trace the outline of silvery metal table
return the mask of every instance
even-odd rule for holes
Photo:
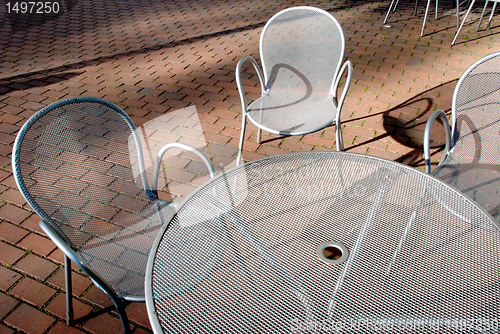
[[[371,156],[338,152],[302,152],[264,158],[235,168],[213,179],[186,198],[171,222],[163,227],[150,254],[146,278],[146,303],[154,333],[404,333],[413,332],[438,333],[497,333],[500,308],[499,229],[493,219],[473,202],[445,184],[411,167]]]

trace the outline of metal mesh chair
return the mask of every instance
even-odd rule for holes
[[[236,80],[241,100],[243,114],[241,135],[239,145],[237,163],[241,163],[241,155],[247,118],[259,128],[257,142],[261,142],[261,130],[282,135],[301,135],[314,132],[335,123],[336,127],[336,142],[337,150],[343,149],[340,121],[341,109],[350,85],[352,74],[352,65],[350,61],[346,61],[341,68],[345,47],[345,39],[341,26],[335,18],[325,11],[310,7],[294,7],[280,12],[273,16],[264,27],[260,41],[260,55],[263,71],[261,72],[255,59],[250,56],[245,56],[238,62],[236,70]],[[241,79],[241,66],[248,60],[257,72],[261,85],[262,96],[248,106],[247,105]],[[337,93],[341,77],[348,67],[347,77],[341,96],[337,100]]]
[[[496,220],[500,222],[500,137],[500,71],[500,52],[496,52],[479,60],[466,70],[459,80],[454,92],[451,111],[452,122],[451,131],[446,114],[441,110],[436,111],[427,122],[424,138],[424,152],[426,163],[426,171],[431,173],[430,159],[430,136],[433,122],[439,116],[445,124],[446,138],[446,149],[438,166],[432,173],[435,176],[460,190],[474,200],[493,216]]]
[[[149,188],[144,168],[139,135],[130,119],[121,109],[106,101],[94,98],[74,98],[55,103],[40,110],[25,123],[15,141],[13,153],[13,165],[14,175],[20,191],[30,205],[42,219],[40,226],[65,254],[67,312],[67,322],[71,324],[86,320],[109,309],[78,319],[73,319],[71,276],[71,260],[75,263],[92,279],[95,284],[110,296],[120,316],[124,331],[129,334],[130,327],[124,308],[129,301],[144,301],[144,274],[147,260],[151,246],[162,223],[169,222],[175,211],[175,204],[157,199],[156,184]],[[159,150],[153,178],[156,182],[161,159],[166,150],[172,147],[188,149],[200,156],[213,176],[213,167],[201,151],[180,143],[172,143]]]

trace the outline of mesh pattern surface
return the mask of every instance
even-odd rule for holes
[[[269,128],[289,134],[304,132],[331,124],[334,120],[337,112],[330,93],[333,81],[343,59],[344,47],[343,33],[339,23],[328,14],[309,8],[296,8],[284,12],[270,20],[264,29],[261,44],[261,57],[268,90],[264,96],[249,106],[249,117],[259,123]]]
[[[369,156],[332,152],[308,152],[273,157],[246,164],[214,179],[186,200],[160,241],[152,271],[152,294],[159,323],[165,333],[407,333],[414,332],[437,333],[461,333],[498,332],[478,329],[498,325],[500,301],[498,295],[500,233],[491,219],[472,202],[445,184],[411,168]],[[317,246],[330,241],[343,243],[350,252],[347,261],[335,266],[319,260]]]
[[[128,123],[125,115],[105,104],[91,100],[84,102],[62,104],[31,121],[19,145],[19,160],[18,172],[23,184],[21,190],[37,213],[51,224],[76,252],[83,259],[122,296],[133,297],[144,297],[144,272],[150,248],[160,226],[157,203],[151,201],[146,194],[142,179],[133,177],[141,174],[139,170],[133,172],[133,168],[138,168],[138,153],[133,134],[133,125]]]
[[[500,220],[500,82],[500,54],[478,63],[463,77],[456,89],[456,98],[452,109],[456,120],[455,131],[456,142],[450,156],[445,163],[433,172],[435,176],[459,189],[486,209],[495,219]]]

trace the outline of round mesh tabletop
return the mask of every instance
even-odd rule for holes
[[[498,331],[499,306],[499,230],[492,218],[469,199],[447,185],[411,167],[371,156],[338,152],[302,152],[264,158],[235,168],[211,180],[186,199],[170,223],[164,226],[156,241],[149,259],[146,281],[146,302],[153,329],[158,333],[406,333],[415,331],[429,333],[489,333]]]

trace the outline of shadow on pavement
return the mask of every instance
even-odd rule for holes
[[[381,140],[386,140],[395,141],[413,150],[395,160],[415,167],[424,165],[424,160],[420,157],[423,153],[423,141],[425,126],[428,119],[438,107],[448,113],[451,111],[451,95],[442,96],[443,91],[448,91],[453,92],[458,80],[458,78],[422,92],[402,103],[395,106],[387,111],[362,117],[344,121],[343,123],[348,123],[351,121],[368,119],[377,116],[382,115],[383,121],[383,126],[386,132],[367,141],[362,142],[350,147],[353,148]],[[444,129],[441,135],[431,135],[431,148],[440,148],[444,147]],[[434,126],[443,126],[439,119],[434,124]]]

